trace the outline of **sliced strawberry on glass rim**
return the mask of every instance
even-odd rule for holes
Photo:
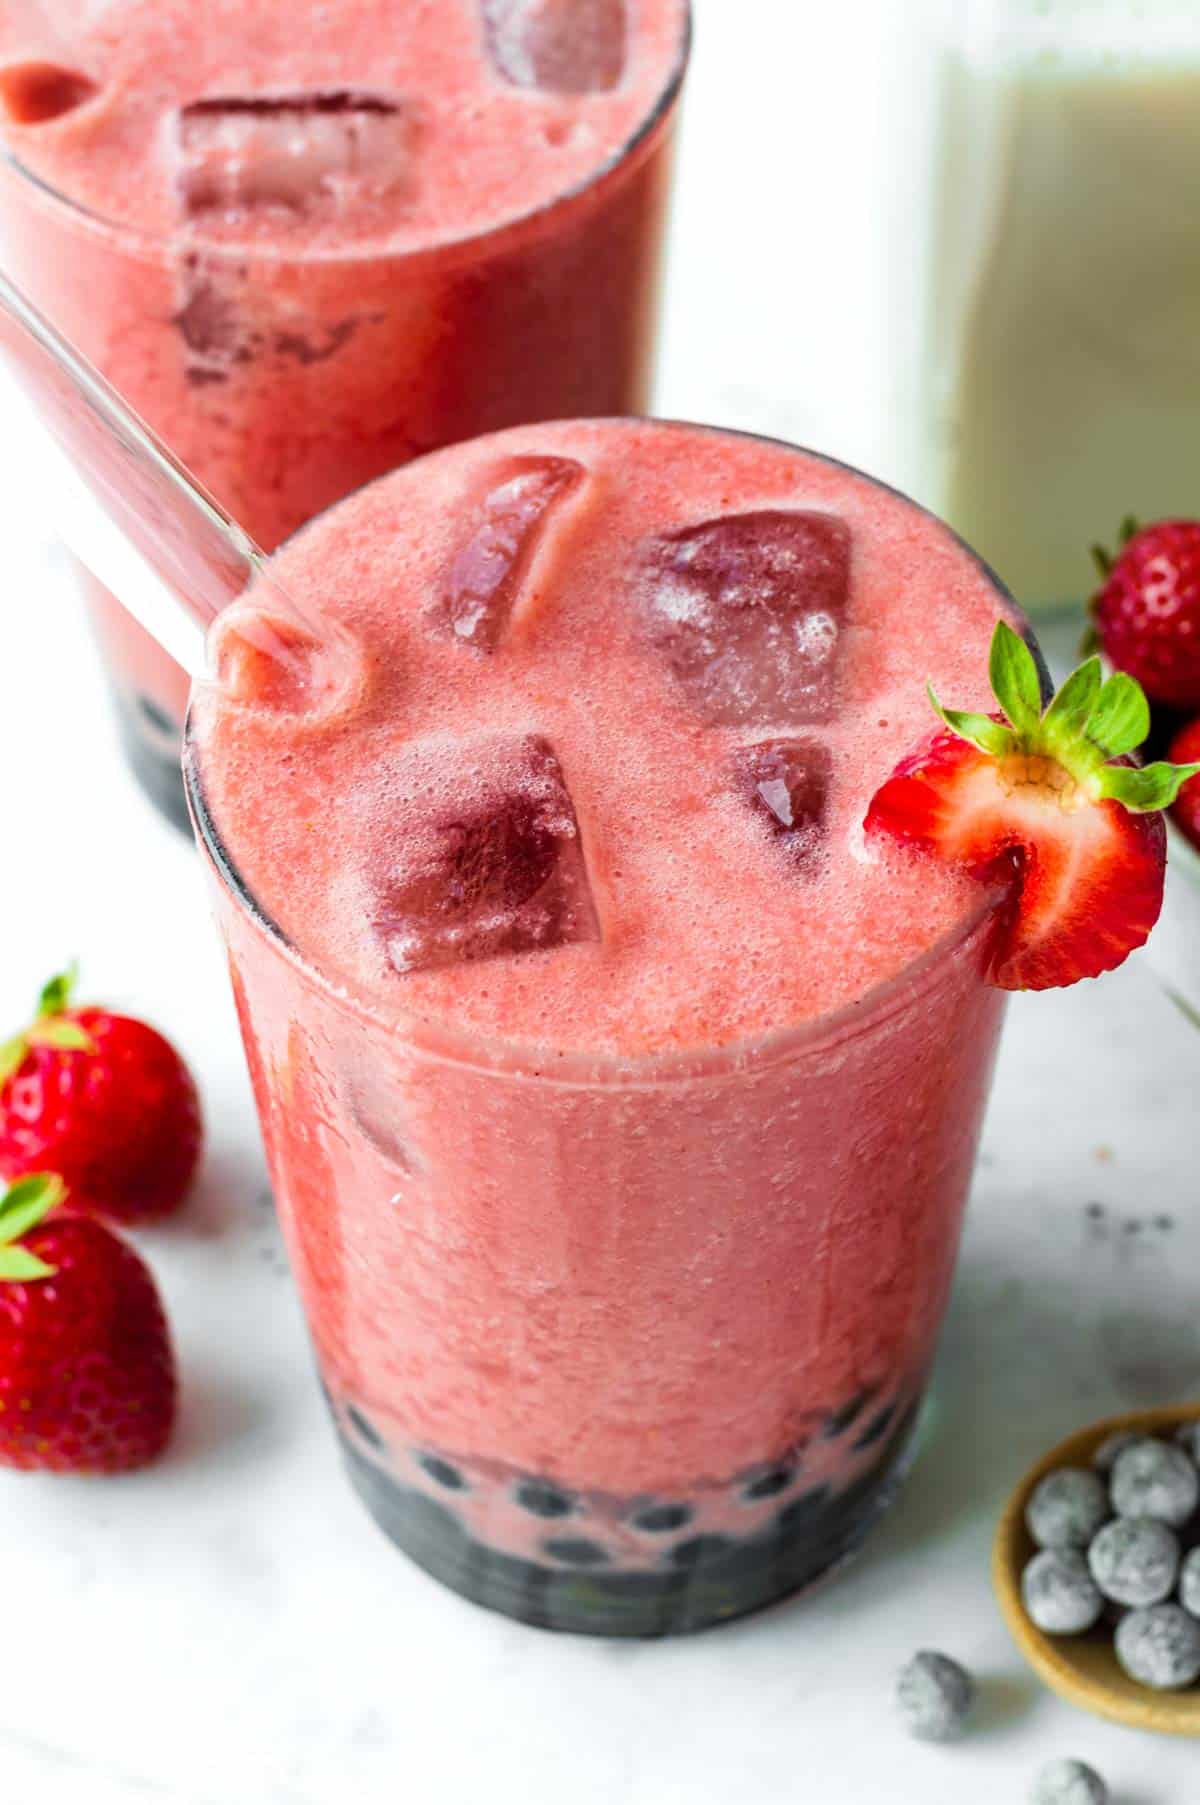
[[[1003,620],[995,628],[990,655],[990,682],[1001,712],[995,716],[945,709],[929,686],[930,699],[943,727],[900,763],[872,800],[863,825],[869,839],[899,842],[1006,890],[998,913],[989,976],[999,987],[1015,990],[1060,987],[1113,969],[1146,940],[1161,910],[1166,858],[1163,812],[1200,765],[1134,764],[1129,757],[1150,732],[1150,709],[1138,682],[1121,671],[1105,680],[1098,657],[1079,666],[1043,710],[1037,666],[1028,644]]]

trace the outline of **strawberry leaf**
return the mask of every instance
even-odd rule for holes
[[[0,1250],[0,1281],[15,1282],[28,1282],[46,1279],[54,1276],[57,1270],[26,1248],[19,1246],[2,1246]]]
[[[91,1036],[77,1023],[61,1017],[52,1017],[40,1020],[28,1031],[27,1038],[29,1044],[54,1047],[56,1049],[95,1052],[95,1043]]]
[[[65,1184],[57,1174],[41,1173],[25,1177],[12,1186],[0,1200],[0,1247],[7,1247],[20,1239],[63,1201],[66,1194]]]
[[[1004,757],[1016,749],[1014,734],[1010,728],[987,715],[943,708],[931,685],[927,684],[927,692],[934,710],[945,726],[958,736],[995,758]]]
[[[990,650],[989,673],[992,689],[1003,712],[1019,734],[1029,734],[1035,731],[1041,718],[1041,692],[1037,667],[1029,645],[1003,620],[997,622]]]
[[[51,978],[44,986],[40,995],[37,1014],[39,1019],[54,1017],[65,1012],[70,1004],[71,996],[78,978],[78,962],[74,961],[67,969]]]
[[[1164,809],[1173,804],[1183,783],[1200,773],[1200,764],[1177,766],[1162,761],[1142,767],[1105,765],[1099,774],[1099,794],[1116,801],[1132,812],[1152,812]]]
[[[1043,726],[1048,744],[1052,746],[1060,742],[1078,741],[1102,691],[1103,680],[1100,660],[1096,657],[1090,657],[1067,678],[1055,695],[1045,713]]]
[[[1139,683],[1124,672],[1117,672],[1103,685],[1085,729],[1086,738],[1107,758],[1116,758],[1131,752],[1141,745],[1149,733],[1151,724],[1149,705]]]
[[[26,1035],[18,1034],[0,1044],[0,1086],[7,1084],[8,1080],[14,1076],[24,1062],[29,1049],[29,1043]]]

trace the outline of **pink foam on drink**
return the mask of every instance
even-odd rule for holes
[[[315,235],[326,249],[375,243],[395,249],[449,242],[521,218],[576,189],[620,151],[651,113],[683,50],[685,0],[640,0],[627,11],[621,0],[438,0],[437,5],[397,5],[381,0],[299,0],[287,6],[240,0],[110,0],[71,26],[74,66],[57,81],[11,83],[15,103],[0,113],[20,158],[44,180],[103,217],[162,234],[188,225],[205,240],[251,244]],[[0,18],[0,61],[55,70],[18,18]]]
[[[845,1005],[910,964],[979,905],[976,890],[945,872],[866,854],[859,831],[869,798],[897,758],[931,726],[924,679],[969,706],[987,703],[986,648],[998,606],[990,579],[947,531],[904,500],[841,468],[774,445],[663,425],[597,423],[526,428],[445,453],[373,486],[309,528],[281,554],[284,581],[316,610],[334,607],[361,642],[371,673],[367,699],[333,732],[308,737],[283,778],[275,760],[280,727],[243,710],[204,712],[205,770],[216,817],[253,892],[317,966],[339,971],[383,1009],[413,1012],[502,1040],[616,1054],[724,1043],[785,1028]],[[361,874],[374,858],[370,809],[383,770],[429,740],[443,745],[448,778],[483,735],[541,735],[560,761],[585,840],[601,936],[542,953],[398,976],[374,928]],[[795,722],[774,690],[769,736],[754,722],[712,720],[646,629],[645,579],[664,546],[714,534],[724,514],[744,540],[746,519],[761,515],[773,582],[797,519],[819,518],[821,542],[841,547],[823,595],[839,616],[836,709],[817,729],[808,727],[812,701],[804,683],[794,691]],[[570,460],[586,469],[591,499],[584,519],[567,530],[567,509],[549,515],[537,560],[538,607],[519,634],[502,635],[489,658],[476,658],[428,617],[477,526],[478,493],[504,459]],[[804,881],[747,787],[745,762],[766,739],[810,742],[825,752],[827,775],[801,795]],[[313,832],[307,806],[289,801],[290,785],[341,824],[337,836]]]

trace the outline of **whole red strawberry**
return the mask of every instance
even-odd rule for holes
[[[157,1031],[138,1020],[93,1007],[71,1008],[74,972],[55,977],[43,990],[35,1023],[0,1048],[0,1174],[11,1180],[31,1171],[55,1170],[79,1200],[77,1205],[128,1224],[168,1214],[181,1203],[195,1174],[202,1146],[201,1114],[195,1083],[178,1053]]]
[[[113,1473],[145,1465],[162,1452],[174,1427],[177,1399],[176,1370],[164,1311],[151,1272],[133,1249],[96,1219],[57,1210],[67,1192],[56,1174],[25,1177],[0,1200],[0,1464],[23,1469],[84,1473]]]
[[[1193,845],[1200,851],[1200,776],[1192,778],[1183,785],[1171,812],[1174,822]],[[1175,762],[1186,765],[1200,762],[1200,716],[1186,726],[1176,737],[1172,743],[1169,756]]]
[[[1114,562],[1097,552],[1106,578],[1092,605],[1100,646],[1114,667],[1135,677],[1151,700],[1191,711],[1200,708],[1200,521],[1167,520],[1139,529],[1127,522],[1121,550]]]

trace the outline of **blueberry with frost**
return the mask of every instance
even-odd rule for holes
[[[1100,1776],[1087,1764],[1071,1759],[1052,1761],[1040,1771],[1032,1795],[1032,1805],[1107,1805],[1110,1797],[1107,1786]]]
[[[1106,1598],[1119,1604],[1141,1609],[1169,1598],[1179,1570],[1180,1554],[1178,1539],[1167,1525],[1150,1518],[1118,1518],[1099,1530],[1088,1551],[1089,1572]]]
[[[1027,1565],[1022,1576],[1022,1595],[1026,1611],[1036,1626],[1051,1635],[1072,1635],[1084,1633],[1099,1620],[1103,1609],[1103,1597],[1091,1575],[1084,1554],[1074,1549],[1041,1550]]]
[[[1115,1648],[1118,1661],[1130,1678],[1154,1690],[1179,1690],[1192,1686],[1200,1677],[1200,1621],[1176,1604],[1164,1603],[1145,1609],[1130,1612],[1116,1630]]]
[[[898,1678],[896,1695],[901,1714],[911,1734],[920,1740],[942,1742],[953,1740],[962,1733],[974,1696],[974,1685],[970,1676],[960,1664],[940,1652],[925,1650],[917,1653],[902,1670]]]
[[[1111,1433],[1098,1447],[1092,1457],[1092,1466],[1099,1473],[1109,1476],[1119,1455],[1142,1439],[1137,1432],[1130,1430],[1119,1430]]]
[[[1186,1557],[1182,1565],[1179,1584],[1179,1597],[1184,1609],[1200,1620],[1200,1548],[1194,1548]]]
[[[1094,1536],[1111,1514],[1106,1486],[1097,1473],[1080,1468],[1059,1468],[1045,1475],[1032,1492],[1026,1506],[1025,1519],[1030,1535],[1040,1548],[1067,1548],[1086,1549]]]
[[[1148,1437],[1121,1452],[1114,1465],[1111,1477],[1111,1499],[1114,1511],[1120,1516],[1155,1518],[1177,1528],[1190,1520],[1200,1502],[1200,1474],[1182,1448]]]

